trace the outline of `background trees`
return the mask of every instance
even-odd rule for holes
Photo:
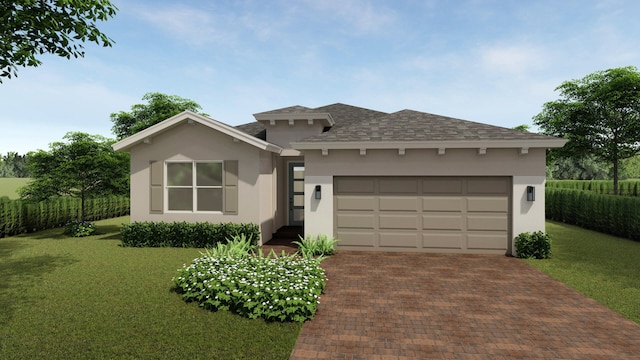
[[[16,152],[9,152],[4,155],[0,157],[0,178],[5,177],[15,177],[20,178],[29,177],[30,175],[29,171],[27,167],[27,155],[21,155]]]
[[[17,66],[37,66],[42,63],[35,56],[47,53],[69,58],[84,57],[84,48],[82,43],[87,41],[106,46],[112,46],[113,41],[100,31],[96,25],[96,21],[105,21],[112,17],[116,14],[117,7],[107,0],[92,0],[80,1],[58,0],[20,0],[8,1],[2,0],[0,4],[0,84],[3,78],[10,78],[17,75]]]
[[[588,75],[581,79],[563,82],[556,90],[560,91],[561,99],[544,104],[542,112],[534,117],[534,124],[540,127],[545,134],[564,137],[570,140],[564,147],[551,156],[581,158],[588,154],[599,160],[605,161],[611,164],[615,192],[617,195],[620,160],[634,157],[640,150],[640,74],[634,66],[599,71]]]
[[[102,195],[127,195],[129,190],[129,155],[125,153],[116,153],[112,147],[113,141],[98,135],[91,135],[80,132],[71,132],[64,136],[65,142],[55,142],[51,144],[49,151],[40,150],[29,154],[29,160],[28,165],[32,173],[33,180],[19,191],[21,198],[39,201],[58,196],[68,196],[77,197],[82,200],[82,215],[84,219],[84,203],[87,198]]]
[[[114,124],[112,130],[118,139],[123,139],[177,114],[183,111],[187,110],[199,113],[203,108],[193,100],[187,99],[174,95],[168,95],[157,92],[150,92],[144,95],[142,99],[147,101],[147,104],[136,104],[132,106],[130,112],[122,111],[110,114],[111,120]],[[201,113],[203,116],[208,114]]]

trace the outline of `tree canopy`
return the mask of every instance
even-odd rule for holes
[[[618,191],[618,168],[621,160],[632,157],[640,151],[640,74],[635,67],[629,66],[594,72],[581,79],[566,81],[555,89],[560,92],[561,99],[544,104],[542,112],[534,117],[534,124],[541,128],[545,134],[564,137],[569,140],[565,147],[557,151],[555,155],[580,157],[589,154],[612,165],[614,185],[614,194]]]
[[[3,78],[10,78],[17,75],[17,66],[38,66],[42,62],[35,56],[46,54],[53,54],[70,59],[84,56],[84,42],[93,42],[99,45],[112,46],[113,41],[98,29],[96,25],[96,21],[105,21],[116,15],[117,7],[107,0],[0,0],[0,84]]]
[[[13,177],[22,178],[30,176],[27,166],[27,155],[21,155],[16,152],[9,151],[4,155],[0,156],[0,177]]]
[[[84,202],[87,198],[103,195],[128,195],[129,184],[129,154],[115,152],[111,146],[114,142],[99,135],[91,135],[80,132],[69,132],[64,136],[65,142],[55,142],[50,145],[50,151],[41,150],[29,153],[28,164],[33,180],[26,186],[18,190],[22,199],[39,201],[58,196],[70,196],[82,198],[82,217],[84,217]]]
[[[110,115],[111,120],[114,124],[112,130],[118,139],[123,139],[177,114],[186,110],[208,115],[200,112],[202,108],[199,104],[192,100],[183,98],[175,95],[168,95],[157,92],[150,92],[144,95],[142,99],[148,102],[147,104],[136,104],[132,106],[130,112],[121,111]]]

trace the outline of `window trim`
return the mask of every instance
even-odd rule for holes
[[[224,191],[225,183],[225,176],[224,161],[220,160],[166,160],[164,163],[164,199],[165,199],[163,207],[165,213],[205,214],[223,214],[225,207]],[[192,181],[191,186],[184,186],[168,185],[168,163],[191,163],[192,167]],[[201,164],[203,163],[215,163],[220,164],[221,178],[221,185],[215,185],[197,186],[197,164]],[[198,189],[220,189],[221,197],[220,210],[216,211],[198,211]],[[169,210],[169,189],[173,189],[192,189],[192,210]]]

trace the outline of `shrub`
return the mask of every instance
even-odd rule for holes
[[[528,258],[545,259],[550,257],[551,253],[551,240],[548,234],[541,231],[531,233],[527,232],[521,233],[516,237],[515,242],[516,251],[519,258]]]
[[[548,188],[545,192],[545,210],[547,218],[554,220],[576,225],[581,227],[638,241],[640,240],[640,198],[636,197],[605,195],[595,193],[588,191]]]
[[[72,220],[80,217],[81,200],[79,198],[65,197],[52,198],[41,202],[35,202],[19,200],[12,200],[2,197],[0,201],[0,238],[25,233],[60,227]],[[93,221],[121,216],[128,214],[130,201],[128,197],[118,196],[106,196],[106,197],[87,199],[85,206],[85,220]]]
[[[211,257],[225,257],[246,258],[255,254],[257,247],[254,242],[251,235],[247,236],[244,233],[239,235],[235,235],[232,239],[227,239],[227,243],[222,243],[220,242],[216,244],[210,249],[206,249],[203,255]]]
[[[92,235],[96,232],[96,230],[93,224],[89,222],[78,220],[70,220],[65,226],[63,234],[69,235],[73,237],[84,237]]]
[[[177,222],[170,223],[164,222],[134,222],[129,224],[125,224],[121,227],[122,245],[132,247],[182,247],[205,248],[212,248],[218,243],[227,243],[228,239],[232,239],[236,236],[244,236],[251,240],[252,244],[255,245],[260,235],[259,228],[256,224],[216,223],[211,223],[201,222],[197,223]]]
[[[294,244],[298,245],[298,252],[305,258],[311,258],[318,256],[321,258],[335,254],[335,245],[339,240],[335,239],[331,239],[326,235],[319,235],[314,238],[308,234],[304,239],[299,235],[300,241],[293,241]]]
[[[308,259],[302,259],[295,255],[288,256],[284,254],[279,257],[273,256],[273,252],[267,256],[245,256],[231,255],[213,256],[211,252],[195,260],[189,265],[177,270],[180,274],[173,279],[177,292],[182,294],[184,300],[198,302],[201,307],[211,310],[229,310],[250,319],[261,318],[270,321],[289,321],[302,322],[314,316],[326,283],[325,272],[319,265],[319,261]]]

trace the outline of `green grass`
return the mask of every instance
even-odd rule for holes
[[[119,224],[129,221],[126,217],[97,222],[98,235],[85,238],[72,238],[62,235],[62,228],[0,240],[0,359],[44,358],[51,359],[278,359],[287,359],[294,346],[302,324],[296,323],[270,323],[260,320],[250,320],[225,311],[213,312],[201,309],[196,304],[185,303],[180,296],[172,291],[172,279],[177,273],[177,269],[200,255],[200,249],[166,248],[129,248],[119,246]]]
[[[32,179],[26,178],[0,178],[0,197],[7,196],[11,199],[18,199],[19,197],[18,192],[17,194],[17,189],[26,185]]]
[[[640,243],[625,239],[588,230],[575,226],[556,222],[548,221],[546,225],[547,233],[552,237],[552,259],[540,260],[524,260],[529,264],[601,303],[640,325]]]

